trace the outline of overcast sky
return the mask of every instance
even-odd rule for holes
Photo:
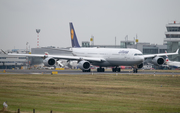
[[[138,36],[139,42],[149,42],[152,44],[163,44],[163,39],[165,38],[166,24],[175,20],[180,23],[180,0],[0,0],[0,48],[5,50],[10,49],[26,49],[26,42],[29,42],[30,47],[33,48],[37,47],[37,36],[36,29],[41,29],[40,34],[40,46],[43,47],[47,46],[64,47],[71,47],[70,33],[69,22],[73,22],[73,23],[80,45],[82,41],[90,41],[91,35],[95,36],[94,37],[94,44],[103,45],[115,45],[115,36],[116,38],[116,44],[120,46],[120,41],[125,40],[125,36],[128,35],[128,40],[134,40],[134,37]]]

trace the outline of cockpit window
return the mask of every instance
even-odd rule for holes
[[[143,54],[137,53],[135,53],[134,56],[141,56]]]

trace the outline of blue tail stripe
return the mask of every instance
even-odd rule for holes
[[[79,42],[78,44],[78,39],[77,39],[75,31],[72,23],[70,21],[69,25],[70,23],[70,33],[71,39],[72,47],[80,47]]]

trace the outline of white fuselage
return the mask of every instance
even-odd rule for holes
[[[140,51],[136,49],[120,49],[112,48],[114,49],[108,48],[72,48],[72,52],[74,56],[88,57],[97,58],[102,58],[106,60],[103,62],[92,62],[91,61],[92,65],[101,66],[133,66],[141,64],[144,60],[144,58],[141,51]]]
[[[180,62],[174,61],[168,61],[166,62],[169,67],[178,68],[180,68]]]

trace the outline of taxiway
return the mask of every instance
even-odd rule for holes
[[[133,74],[135,73],[132,73],[132,70],[123,70],[120,72],[114,72],[110,71],[100,72],[95,71],[87,72],[83,72],[80,70],[17,70],[7,69],[0,69],[1,74],[3,74],[3,72],[5,70],[5,73],[8,74],[50,74],[54,71],[57,71],[59,75],[60,74],[77,74],[75,75],[80,74]],[[154,70],[156,71],[139,70],[138,73],[135,74],[164,74],[172,75],[170,74],[175,75],[180,75],[180,72],[175,71],[173,72],[174,71],[169,72],[165,71],[158,71]]]

